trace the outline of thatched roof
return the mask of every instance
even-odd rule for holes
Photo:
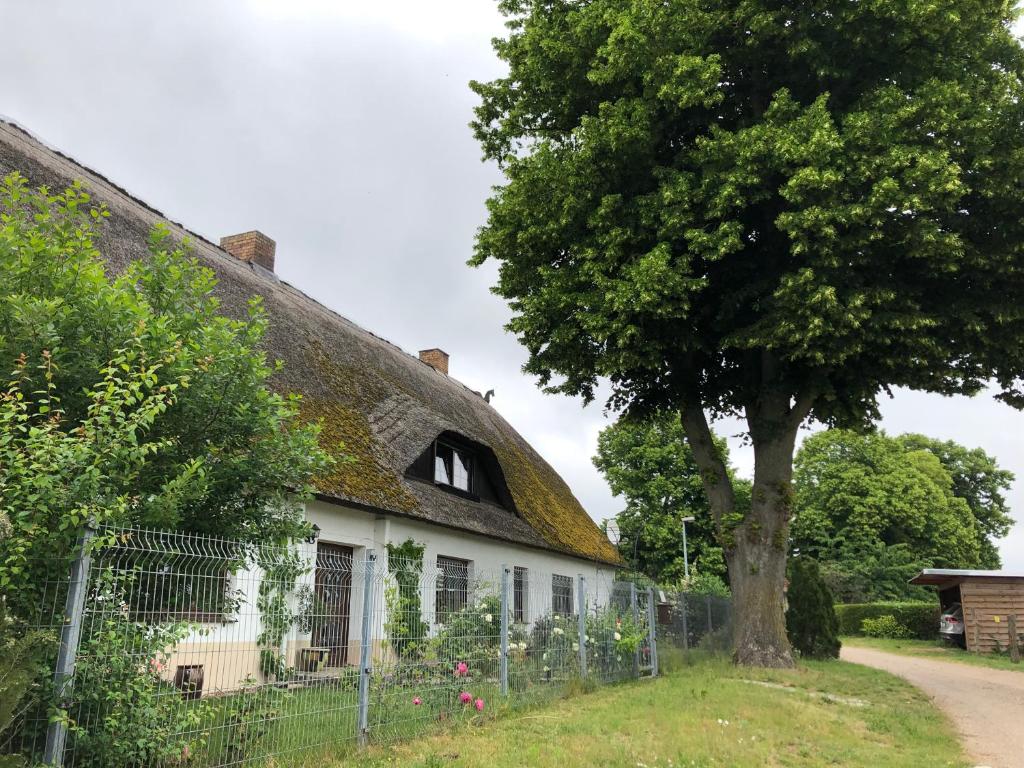
[[[270,319],[267,352],[285,364],[273,383],[280,391],[301,393],[306,417],[322,421],[324,445],[332,451],[340,439],[357,462],[340,465],[317,485],[324,497],[543,549],[555,550],[587,559],[619,564],[617,553],[554,469],[477,393],[339,315],[265,271],[234,258],[210,242],[169,221],[157,211],[94,172],[49,147],[15,125],[0,120],[0,175],[17,169],[33,185],[60,189],[79,179],[97,201],[107,204],[111,214],[101,233],[100,248],[115,273],[131,260],[145,257],[148,231],[158,222],[166,223],[175,237],[190,239],[196,256],[213,270],[219,282],[217,292],[226,313],[240,315],[252,295],[261,295]],[[404,476],[407,468],[444,431],[454,432],[493,450],[514,503],[514,509],[465,498]]]

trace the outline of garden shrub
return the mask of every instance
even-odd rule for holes
[[[861,623],[861,633],[867,637],[896,639],[905,639],[911,636],[910,630],[889,613],[875,618],[864,618]]]
[[[838,658],[840,647],[838,625],[832,594],[822,577],[817,561],[807,557],[798,557],[791,561],[789,570],[788,609],[786,613],[786,627],[792,647],[804,658]]]
[[[177,688],[167,680],[171,650],[195,628],[185,622],[154,624],[133,621],[120,589],[115,588],[112,579],[104,578],[98,587],[94,603],[103,613],[87,618],[88,633],[80,643],[74,683],[74,704],[66,714],[75,768],[110,768],[139,765],[183,765],[206,744],[207,731],[202,727],[209,709],[206,700],[186,702]]]
[[[447,614],[444,625],[429,643],[429,654],[450,669],[461,662],[468,663],[472,661],[473,673],[492,676],[497,673],[500,651],[500,599],[494,595],[489,595],[457,612]]]
[[[38,630],[26,631],[9,615],[5,600],[0,597],[0,744],[7,743],[3,736],[9,728],[17,725],[18,715],[38,703],[42,682],[50,671],[50,667],[46,662],[56,647],[56,638],[50,633]],[[22,758],[16,755],[0,755],[0,768],[11,768],[25,764]]]
[[[844,635],[862,635],[862,622],[866,619],[876,619],[882,616],[889,615],[908,629],[910,639],[935,640],[938,635],[940,608],[937,601],[932,602],[884,602],[835,605],[836,614],[839,620],[840,633]]]

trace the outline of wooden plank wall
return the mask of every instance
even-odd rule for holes
[[[986,653],[1000,649],[1005,652],[1009,644],[1007,617],[1011,612],[1018,616],[1018,634],[1024,633],[1024,579],[996,579],[972,578],[962,582],[960,586],[965,622],[967,646],[968,650]]]

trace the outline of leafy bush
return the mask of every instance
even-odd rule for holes
[[[1,735],[19,720],[19,715],[36,703],[40,682],[50,670],[44,661],[56,646],[55,637],[44,631],[23,631],[8,613],[5,600],[0,597],[0,744],[5,742]],[[5,768],[23,765],[22,758],[12,755],[0,755],[0,767]]]
[[[77,768],[111,768],[136,765],[178,765],[186,763],[206,742],[207,732],[201,727],[210,705],[205,701],[184,702],[180,691],[166,679],[171,649],[188,635],[192,628],[187,623],[149,624],[132,621],[121,593],[109,578],[102,581],[94,599],[99,614],[87,618],[88,633],[81,642],[74,682],[74,704],[66,714]]]
[[[494,595],[488,595],[474,604],[469,604],[459,611],[446,615],[444,625],[429,644],[428,654],[452,670],[460,662],[471,663],[472,673],[493,676],[497,671],[500,652],[500,599]]]
[[[804,658],[838,658],[840,647],[838,636],[838,621],[835,613],[832,594],[823,579],[816,561],[806,557],[799,557],[790,562],[790,582],[787,596],[789,605],[786,614],[786,627],[792,647]]]
[[[840,633],[846,635],[862,635],[862,622],[866,619],[876,619],[882,616],[889,615],[908,629],[910,638],[929,640],[937,638],[939,624],[940,608],[937,602],[886,602],[839,605],[834,606],[839,620]]]
[[[900,639],[909,638],[911,634],[909,628],[902,624],[892,615],[888,614],[875,618],[864,618],[861,623],[861,631],[864,636],[879,638]]]

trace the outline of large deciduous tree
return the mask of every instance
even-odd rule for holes
[[[877,416],[876,399],[894,385],[944,393],[976,393],[993,378],[1010,404],[1024,404],[1024,309],[1018,299],[1024,286],[1022,49],[1010,30],[1017,13],[1011,4],[964,0],[781,3],[762,0],[503,0],[510,34],[494,43],[508,74],[473,87],[482,99],[473,126],[487,159],[498,161],[507,179],[488,202],[489,219],[478,235],[474,263],[501,262],[496,292],[509,300],[515,316],[508,325],[530,351],[526,369],[552,390],[592,397],[601,378],[611,381],[611,407],[678,410],[699,465],[728,562],[736,612],[735,657],[741,664],[792,665],[782,608],[794,444],[798,427],[810,418],[829,424],[862,424]],[[756,462],[750,511],[738,516],[726,463],[715,449],[708,421],[728,413],[745,417]]]
[[[677,415],[670,412],[660,412],[643,419],[623,418],[602,430],[593,462],[606,479],[613,494],[622,497],[625,507],[616,517],[621,536],[618,549],[631,567],[663,583],[682,582],[686,572],[682,538],[683,518],[692,516],[696,519],[687,525],[689,569],[702,574],[725,577],[725,564],[700,472]],[[749,482],[733,476],[732,481],[741,499],[749,505]],[[724,439],[715,437],[716,448],[727,461],[728,449]]]
[[[955,443],[936,441],[921,435],[888,436],[883,432],[860,434],[845,430],[826,430],[806,439],[797,454],[795,462],[795,521],[791,530],[793,547],[819,561],[834,592],[843,601],[905,598],[920,592],[905,582],[921,567],[971,568],[998,567],[999,560],[994,539],[1007,533],[1010,522],[1002,495],[1013,476],[980,449],[971,451]]]

